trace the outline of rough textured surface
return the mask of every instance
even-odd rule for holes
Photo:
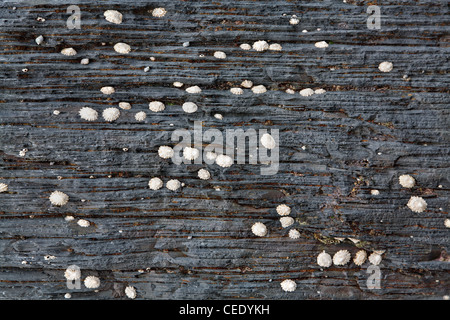
[[[263,298],[274,299],[440,299],[449,293],[449,229],[443,223],[448,216],[449,150],[448,6],[444,1],[381,1],[381,30],[367,30],[366,4],[362,1],[176,1],[133,1],[133,5],[119,1],[101,1],[101,6],[88,1],[76,1],[81,10],[81,29],[67,29],[67,2],[30,0],[0,3],[0,177],[10,188],[0,195],[0,297],[4,299],[61,299],[69,291],[74,299],[123,299],[126,285],[136,286],[138,299],[173,299]],[[197,178],[197,171],[206,165],[176,165],[157,156],[158,146],[169,144],[172,130],[193,127],[193,120],[204,120],[204,128],[280,129],[280,169],[276,176],[259,176],[260,165],[208,166],[213,178],[205,182]],[[381,290],[369,290],[366,285],[368,262],[359,268],[353,264],[321,270],[315,259],[323,249],[331,254],[347,248],[353,255],[360,249],[347,240],[335,244],[332,237],[357,238],[367,250],[386,250],[381,266]],[[121,117],[114,123],[84,121],[76,113],[85,105],[100,111],[108,107],[116,107],[119,101],[131,102],[132,110],[121,110]],[[82,268],[82,276],[97,275],[103,280],[100,289],[67,290],[63,271],[72,263]],[[291,206],[301,238],[293,240],[287,236],[289,230],[281,228],[275,208],[283,202]],[[147,183],[152,176],[179,180],[187,185],[178,192],[149,190]],[[249,90],[239,97],[230,93],[228,89],[238,85],[246,78],[269,89],[266,94],[256,95]],[[282,52],[243,51],[238,45],[261,40],[282,44]],[[411,195],[423,196],[429,205],[425,213],[414,213],[405,206]],[[69,194],[70,202],[62,208],[52,207],[47,197],[56,189]],[[106,22],[102,13],[111,8],[123,13],[122,25]],[[400,174],[411,174],[418,182],[412,190],[402,189],[397,180]],[[262,221],[269,227],[269,235],[260,239],[251,233],[252,223]],[[195,96],[171,85],[175,81],[202,87],[202,93]],[[327,89],[326,94],[302,97],[297,92],[306,87]],[[282,292],[279,282],[289,278],[297,282],[296,292]],[[126,42],[133,49],[127,56],[116,53],[112,47],[118,42]],[[167,109],[157,114],[148,110],[149,101],[162,100]],[[185,114],[180,107],[187,99],[199,105],[197,113]],[[391,61],[395,68],[388,74],[377,70],[381,61]],[[162,18],[151,17],[151,9],[164,6],[168,14]],[[64,47],[73,47],[79,54],[70,58],[59,53]],[[94,223],[90,228],[80,228],[75,222],[81,217]],[[100,87],[113,86],[117,92],[110,96],[102,95]],[[133,115],[144,110],[148,116],[144,122],[136,122]],[[228,58],[219,61],[212,56],[215,51],[224,51]],[[331,44],[325,49],[315,48],[313,43],[324,40]],[[288,24],[293,13],[301,19],[298,25]],[[45,42],[38,46],[34,40],[42,34]],[[66,223],[64,216],[73,214],[75,221]],[[295,96],[284,92],[289,86],[296,90]],[[29,150],[24,158],[18,155],[24,147]],[[80,65],[81,58],[89,58],[89,65]],[[381,191],[379,196],[370,195],[372,188]],[[223,121],[213,117],[217,112],[224,116]]]

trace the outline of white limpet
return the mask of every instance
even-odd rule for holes
[[[206,180],[210,179],[211,176],[209,171],[205,169],[200,169],[198,172],[198,177],[203,180]]]
[[[143,121],[146,119],[146,113],[142,111],[137,113],[136,112],[135,117],[136,121],[142,122]]]
[[[59,115],[60,113],[60,111],[58,110],[54,110],[53,113],[55,115]]]
[[[324,251],[322,251],[317,257],[317,264],[322,267],[327,268],[331,266],[332,264],[332,259],[330,255]]]
[[[295,282],[294,281],[290,279],[286,279],[280,283],[282,289],[287,292],[291,292],[295,291],[297,286]]]
[[[84,65],[88,65],[90,61],[89,60],[88,58],[83,58],[80,62],[80,64]]]
[[[252,87],[252,89],[251,89],[253,93],[258,94],[265,93],[267,90],[264,85],[260,85]]]
[[[125,289],[125,293],[127,297],[131,299],[135,299],[137,295],[136,289],[135,288],[131,286],[127,286]]]
[[[155,8],[152,12],[152,16],[157,17],[162,17],[166,15],[167,11],[166,12],[165,8]]]
[[[77,221],[77,224],[81,227],[88,227],[90,226],[90,222],[89,221],[84,219],[81,219]]]
[[[269,44],[265,41],[263,40],[258,41],[254,42],[252,46],[254,50],[259,51],[259,52],[264,51],[268,49],[269,49]]]
[[[163,182],[160,178],[156,177],[150,179],[148,185],[150,189],[154,190],[158,190],[163,187]]]
[[[241,49],[246,50],[250,50],[251,48],[251,46],[249,44],[245,43],[243,44],[241,44],[240,47]]]
[[[5,192],[8,190],[8,185],[4,183],[0,183],[0,193]]]
[[[260,141],[263,147],[268,148],[266,149],[271,149],[275,148],[276,144],[276,143],[274,139],[270,134],[266,133],[261,136]]]
[[[284,204],[283,204],[276,206],[276,210],[279,215],[284,216],[289,215],[291,211],[291,208],[288,206]]]
[[[121,109],[127,110],[131,109],[131,104],[127,102],[119,102],[119,104],[118,104]]]
[[[379,190],[375,189],[372,189],[371,192],[372,195],[376,196],[380,194]]]
[[[326,92],[326,90],[322,89],[318,89],[314,90],[314,93],[317,94],[322,94]]]
[[[289,94],[295,94],[295,91],[292,89],[286,89],[286,91],[285,92]]]
[[[333,263],[336,265],[345,265],[350,261],[351,257],[351,255],[349,251],[345,250],[341,250],[337,252],[336,252],[334,256],[333,257]]]
[[[215,160],[216,164],[222,167],[229,167],[233,164],[233,160],[230,156],[220,154],[222,155],[218,155]]]
[[[324,41],[320,41],[315,43],[315,47],[320,48],[324,48],[328,47],[328,43]]]
[[[187,88],[186,87],[186,92],[193,94],[198,93],[200,93],[202,91],[200,87],[196,86],[192,86]]]
[[[198,107],[195,103],[191,102],[185,102],[182,106],[183,111],[187,113],[193,113],[197,111]]]
[[[356,253],[354,258],[353,261],[357,266],[361,266],[366,260],[367,258],[367,254],[365,250],[361,250]]]
[[[219,113],[215,114],[214,113],[214,117],[217,119],[222,120],[223,119],[223,115],[221,114],[217,114]]]
[[[181,182],[176,179],[170,179],[166,184],[166,188],[172,191],[175,191],[181,187]]]
[[[254,235],[255,234],[257,236],[262,237],[266,235],[267,233],[267,228],[264,223],[258,222],[257,222],[252,225],[251,229]]]
[[[448,218],[444,220],[444,225],[448,228],[450,228],[450,218],[449,220]]]
[[[382,72],[388,72],[392,71],[393,67],[393,64],[390,62],[385,61],[381,63],[380,63],[378,67],[378,69]]]
[[[406,188],[410,188],[414,187],[415,183],[415,179],[412,176],[408,175],[402,175],[400,176],[399,177],[399,182],[402,187]]]
[[[44,39],[42,35],[38,36],[35,40],[36,44],[37,44],[39,45],[43,43]]]
[[[160,146],[158,150],[158,153],[161,158],[165,159],[172,158],[174,154],[174,153],[173,149],[169,146]]]
[[[426,210],[427,206],[427,204],[425,200],[422,197],[412,196],[408,202],[407,205],[413,212],[420,213]]]
[[[253,86],[253,82],[249,80],[244,80],[241,84],[242,87],[247,88],[251,88]]]
[[[380,264],[382,260],[382,255],[377,252],[373,252],[368,258],[370,263],[377,266],[378,265]]]
[[[113,23],[118,24],[122,23],[123,16],[119,11],[115,10],[107,10],[104,12],[104,16],[107,21]]]
[[[79,114],[82,119],[89,121],[93,121],[97,120],[98,116],[98,112],[95,110],[89,107],[84,107],[79,110]]]
[[[88,288],[94,289],[99,287],[100,285],[100,279],[98,277],[94,276],[87,276],[84,281],[84,285]]]
[[[306,89],[302,89],[299,93],[301,94],[299,95],[306,96],[304,97],[310,96],[314,94],[314,90],[313,90],[310,88],[304,88]]]
[[[65,271],[64,275],[67,280],[71,280],[71,281],[80,279],[81,277],[81,273],[80,269],[74,266],[69,266]]]
[[[176,81],[178,82],[173,82],[173,86],[178,87],[178,88],[183,86],[184,84],[180,82]]]
[[[149,103],[149,109],[154,112],[159,112],[164,110],[165,109],[165,105],[162,102],[158,101],[153,101]]]
[[[215,160],[217,158],[217,154],[213,152],[210,151],[206,153],[206,159],[211,160]]]
[[[67,216],[63,219],[68,222],[75,220],[73,219],[76,219],[72,216]]]
[[[269,50],[276,51],[280,51],[282,50],[282,46],[281,45],[277,43],[272,43],[274,44],[270,44],[269,49]]]
[[[61,54],[68,56],[73,56],[77,54],[76,50],[72,48],[65,48],[61,50]]]
[[[292,25],[296,25],[301,21],[297,18],[291,18],[289,21],[290,24]]]
[[[70,299],[72,297],[70,293],[66,293],[64,296],[65,299]]]
[[[198,158],[200,154],[199,150],[195,148],[189,147],[185,147],[183,150],[183,157],[187,160],[194,160]]]
[[[116,91],[115,90],[113,87],[109,86],[104,86],[106,87],[102,87],[100,90],[102,93],[107,95],[112,94]]]
[[[286,228],[294,224],[295,220],[291,217],[282,217],[281,219],[280,217],[280,222],[283,228]]]
[[[57,206],[62,206],[68,203],[69,199],[69,196],[66,194],[62,192],[58,191],[53,191],[49,197],[50,202],[54,205]]]
[[[221,51],[218,51],[214,52],[214,57],[218,59],[225,59],[227,57],[225,53]]]
[[[118,119],[120,115],[120,110],[116,108],[112,107],[110,108],[108,108],[103,111],[102,115],[105,120],[105,121],[112,122]]]
[[[233,94],[238,95],[242,95],[244,93],[243,89],[235,87],[234,87],[230,89],[230,92]]]
[[[288,234],[288,236],[292,239],[298,239],[300,237],[300,233],[299,231],[295,229],[291,229]]]
[[[114,50],[119,53],[126,54],[128,54],[131,50],[131,46],[125,43],[118,43],[114,45]]]

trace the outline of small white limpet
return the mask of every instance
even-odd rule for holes
[[[107,108],[103,111],[102,115],[105,121],[110,122],[112,122],[118,119],[120,115],[120,111],[118,108],[110,107],[112,108]]]
[[[125,289],[125,293],[127,297],[131,299],[135,299],[137,295],[136,289],[135,288],[131,286],[127,286]]]
[[[230,89],[230,92],[233,94],[238,95],[242,95],[244,93],[243,89],[235,87],[234,87]]]
[[[193,94],[198,93],[200,93],[202,91],[200,87],[196,86],[192,86],[187,88],[186,87],[186,92]]]
[[[245,43],[243,44],[241,44],[240,47],[242,50],[250,50],[251,48],[251,46],[249,44]]]
[[[225,52],[220,51],[216,51],[215,53],[214,51],[214,57],[218,59],[226,59],[227,56],[226,56]]]
[[[300,232],[296,229],[291,229],[288,234],[289,238],[294,239],[298,239],[300,236]]]
[[[76,50],[70,47],[71,48],[65,48],[61,50],[61,54],[65,55],[66,56],[73,56],[77,54]]]
[[[195,103],[191,102],[185,102],[182,106],[183,111],[187,113],[193,113],[197,111],[198,107]]]
[[[95,110],[89,107],[84,107],[79,110],[79,114],[82,119],[89,121],[93,121],[97,120],[98,116],[98,112]]]
[[[87,276],[84,281],[84,285],[88,288],[94,289],[99,287],[100,285],[100,279],[98,277],[94,276]]]
[[[150,189],[154,190],[158,190],[163,187],[163,182],[160,178],[156,177],[150,179],[148,185]]]
[[[142,122],[143,121],[146,119],[146,113],[142,111],[137,113],[136,112],[135,117],[136,121]]]
[[[166,184],[166,188],[172,191],[175,191],[181,187],[181,184],[179,180],[175,179],[170,179]]]
[[[382,258],[381,254],[377,253],[378,252],[373,252],[369,257],[369,259],[368,257],[370,263],[374,265],[379,265],[381,263],[382,259]]]
[[[289,94],[295,94],[295,91],[294,90],[289,88],[288,90],[287,88],[285,92]]]
[[[283,217],[279,219],[282,227],[285,228],[286,228],[294,224],[295,220],[291,217]]]
[[[285,216],[290,214],[291,210],[292,209],[288,206],[284,204],[281,204],[276,207],[276,209],[277,213],[282,216]]]
[[[333,263],[336,265],[345,265],[350,261],[351,257],[351,255],[349,251],[347,250],[341,250],[337,252],[336,252],[333,257]]]
[[[274,139],[270,134],[266,133],[261,136],[260,141],[262,146],[268,149],[272,149],[276,147],[276,143]]]
[[[365,250],[361,250],[356,253],[354,258],[353,261],[356,264],[354,265],[361,266],[365,262],[367,258],[367,254]]]
[[[64,275],[67,280],[71,280],[71,281],[80,279],[81,277],[81,271],[80,269],[75,267],[76,266],[69,266],[65,271]]]
[[[406,188],[410,188],[414,187],[416,181],[415,180],[412,176],[408,175],[402,175],[400,176],[399,177],[399,182],[402,187]]]
[[[427,206],[427,204],[425,200],[422,197],[412,196],[408,202],[407,205],[413,212],[420,213],[426,210]]]
[[[131,50],[131,46],[125,43],[118,43],[114,45],[114,50],[119,53],[126,54],[128,54]]]
[[[444,223],[445,227],[450,228],[450,218],[449,220],[448,218],[444,220]]]
[[[70,293],[66,293],[64,296],[65,299],[70,299],[72,297]]]
[[[327,42],[323,41],[320,41],[315,43],[315,47],[320,48],[325,48],[329,46]]]
[[[194,160],[198,158],[200,154],[199,150],[195,148],[189,147],[185,147],[183,150],[183,157],[187,160]]]
[[[49,198],[50,201],[53,205],[58,206],[62,206],[68,203],[69,199],[69,196],[66,194],[62,192],[58,191],[53,191],[55,192],[52,192]]]
[[[77,224],[81,227],[88,227],[90,226],[90,222],[89,221],[84,219],[81,219],[77,221]]]
[[[291,25],[296,25],[301,21],[297,18],[294,18],[294,17],[290,19],[289,22]]]
[[[152,16],[157,17],[162,17],[166,15],[167,11],[166,12],[165,8],[154,8],[152,12]]]
[[[213,152],[210,151],[206,153],[206,159],[211,160],[215,160],[217,158],[217,154]]]
[[[222,167],[229,167],[233,164],[233,160],[230,156],[221,154],[222,155],[218,155],[215,160],[216,164]]]
[[[392,71],[393,67],[393,64],[390,62],[385,61],[381,63],[380,63],[378,67],[378,69],[382,72],[388,72]]]
[[[8,190],[8,185],[4,183],[0,183],[0,193],[5,192]]]
[[[119,104],[118,104],[121,109],[127,110],[131,109],[131,104],[127,102],[119,102]]]
[[[322,251],[317,257],[317,264],[322,267],[327,268],[331,266],[332,264],[332,259],[330,255],[324,251]]]
[[[107,95],[112,94],[116,91],[115,90],[113,87],[109,86],[104,86],[106,87],[102,87],[100,90],[102,93]]]
[[[217,119],[222,120],[223,119],[223,115],[218,113],[213,115],[215,116],[214,117]]]
[[[172,158],[174,154],[174,153],[173,149],[169,146],[160,146],[158,150],[158,154],[161,158],[165,159]]]
[[[264,51],[268,49],[269,49],[269,44],[265,41],[263,40],[258,41],[254,42],[252,46],[254,50],[259,51],[259,52]]]
[[[175,81],[177,82],[173,82],[173,86],[178,87],[179,88],[183,86],[184,84],[181,82]]]
[[[376,196],[380,194],[379,190],[375,189],[372,189],[371,191],[371,195],[372,195]]]
[[[315,92],[313,93],[318,94],[323,94],[327,91],[323,89],[317,89],[313,91]]]
[[[82,60],[81,58],[80,64],[84,65],[88,65],[90,61],[88,58],[83,58]]]
[[[245,88],[249,88],[253,87],[253,82],[249,80],[244,80],[241,84],[241,86]]]
[[[35,40],[36,44],[37,44],[39,45],[43,43],[44,39],[42,35],[38,36]]]
[[[280,283],[282,289],[287,292],[291,292],[295,291],[297,286],[295,282],[294,281],[290,279],[286,279]]]
[[[154,112],[159,112],[164,110],[165,109],[165,105],[162,102],[158,101],[153,101],[149,103],[149,109]]]
[[[282,50],[282,46],[281,45],[277,43],[273,43],[272,45],[271,43],[268,49],[274,51],[280,51]]]
[[[314,90],[313,90],[310,88],[304,88],[306,89],[302,89],[299,93],[301,94],[299,95],[306,96],[304,97],[310,96],[314,94]]]
[[[122,23],[123,16],[119,11],[115,10],[107,10],[104,12],[104,16],[107,21],[113,23],[118,24]]]
[[[264,85],[257,85],[259,86],[255,86],[251,88],[252,92],[256,94],[258,94],[265,93],[267,90]]]
[[[198,172],[198,177],[203,180],[207,180],[210,179],[211,175],[209,171],[205,169],[200,169]]]
[[[74,217],[69,215],[70,216],[67,216],[63,219],[67,222],[69,222],[74,220],[75,218]]]
[[[252,225],[251,229],[254,235],[255,234],[257,236],[262,237],[266,235],[267,233],[267,228],[264,223],[258,222],[257,222]]]

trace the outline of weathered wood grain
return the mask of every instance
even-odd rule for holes
[[[76,1],[81,10],[81,29],[67,29],[67,2],[33,0],[0,3],[0,178],[9,185],[9,192],[0,193],[0,298],[5,299],[61,299],[67,291],[76,299],[123,299],[123,286],[134,285],[142,299],[402,299],[440,299],[449,293],[449,229],[443,225],[448,216],[449,152],[448,2],[444,1],[377,1],[382,13],[381,30],[367,30],[366,2],[360,1],[145,1],[100,1]],[[169,144],[173,129],[192,129],[195,120],[203,121],[204,128],[280,129],[280,167],[277,176],[260,176],[260,165],[209,166],[213,179],[206,181],[197,179],[197,170],[207,165],[176,165],[157,156],[158,146]],[[341,249],[360,250],[349,241],[325,245],[320,238],[349,237],[360,239],[367,250],[384,250],[381,290],[369,290],[366,285],[368,262],[362,267],[351,265],[320,270],[315,256],[323,250],[332,254]],[[125,100],[134,106],[113,123],[83,121],[77,113],[85,105],[100,111]],[[103,282],[98,292],[89,289],[67,290],[63,272],[72,263],[81,267],[83,276],[95,273]],[[281,227],[274,207],[281,203],[290,205],[302,238],[293,241]],[[152,177],[176,178],[187,185],[179,192],[148,190],[147,181]],[[233,96],[228,89],[247,78],[270,89],[266,94]],[[263,39],[284,46],[281,52],[242,51],[238,45]],[[405,206],[411,195],[423,196],[429,205],[425,213],[414,213]],[[70,202],[62,208],[52,207],[47,197],[56,189],[69,194]],[[289,86],[297,91],[306,87],[327,89],[326,94],[306,97],[284,93]],[[114,25],[104,20],[103,11],[116,8],[125,16],[122,25]],[[249,229],[255,221],[264,221],[269,227],[268,237],[256,238]],[[172,86],[174,80],[203,88],[202,94],[194,96]],[[418,182],[413,190],[401,189],[397,176],[411,173]],[[294,293],[283,293],[278,283],[288,278],[295,280],[299,286]],[[67,215],[90,220],[95,225],[85,229],[63,219]],[[148,102],[161,99],[168,106],[163,113],[150,113]],[[112,50],[117,41],[131,44],[132,52],[125,56]],[[188,99],[200,105],[197,113],[185,114],[180,107]],[[391,73],[380,73],[378,63],[389,60],[395,65]],[[163,6],[169,14],[157,20],[148,11]],[[106,97],[98,89],[108,85],[116,87],[116,94]],[[149,115],[144,123],[135,122],[133,114],[144,110]],[[79,53],[73,57],[62,56],[59,50],[71,46]],[[225,51],[228,59],[218,61],[212,55],[215,50]],[[315,42],[324,40],[331,44],[326,50],[313,47]],[[288,24],[292,14],[299,16],[299,25]],[[41,34],[45,40],[39,47],[33,40]],[[80,65],[81,58],[90,58],[90,65]],[[371,189],[379,189],[380,196],[371,196]],[[223,121],[212,117],[216,113],[224,114]],[[23,148],[29,149],[25,157],[18,156]],[[57,257],[46,261],[45,255]]]

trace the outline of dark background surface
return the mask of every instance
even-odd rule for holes
[[[7,193],[0,193],[0,298],[5,299],[61,299],[69,291],[74,299],[122,299],[125,285],[135,286],[141,299],[440,299],[449,293],[449,229],[443,225],[448,215],[448,169],[449,35],[447,1],[373,1],[381,10],[381,30],[367,29],[366,1],[324,1],[78,1],[70,4],[60,1],[21,1],[0,3],[0,178],[10,186]],[[192,129],[194,120],[204,121],[204,128],[278,129],[280,133],[280,170],[275,176],[260,176],[260,165],[235,165],[227,169],[211,165],[212,180],[198,180],[197,170],[208,165],[176,165],[157,156],[158,146],[169,144],[173,129]],[[323,249],[332,254],[344,248],[354,254],[360,249],[348,240],[338,242],[335,237],[360,239],[359,246],[369,251],[383,250],[381,290],[369,290],[366,285],[368,264],[320,269],[315,259]],[[83,121],[77,113],[85,105],[100,111],[107,107],[116,106],[120,100],[132,103],[132,110],[121,110],[121,117],[114,123]],[[68,290],[63,271],[72,263],[81,267],[83,276],[98,275],[103,283],[97,292],[90,289]],[[275,207],[283,202],[291,207],[301,239],[290,239],[280,225]],[[174,177],[187,185],[178,192],[148,190],[147,182],[154,175],[166,181]],[[266,86],[270,91],[257,96],[247,89],[243,96],[232,95],[228,89],[247,79]],[[263,40],[283,45],[282,52],[242,51],[238,45]],[[66,8],[73,3],[81,8],[81,30],[68,30]],[[405,206],[412,195],[422,196],[429,205],[425,213],[414,213]],[[69,194],[70,202],[61,208],[52,207],[47,197],[56,189]],[[117,9],[124,15],[123,23],[117,26],[103,19],[104,10]],[[407,173],[413,175],[418,183],[411,191],[400,187],[397,176]],[[172,86],[174,80],[203,88],[202,93],[194,96]],[[270,234],[258,239],[249,230],[257,220],[266,223]],[[94,225],[85,229],[63,219],[67,215],[90,220]],[[290,277],[299,285],[294,293],[281,291],[280,282]],[[297,92],[306,87],[327,89],[326,94],[302,97]],[[112,50],[117,41],[131,44],[132,52],[125,56]],[[185,114],[180,107],[188,99],[200,105],[196,114]],[[167,110],[156,114],[147,109],[151,100],[164,101]],[[380,73],[378,64],[390,60],[395,68],[389,73]],[[163,6],[168,12],[164,18],[151,17],[151,9]],[[73,46],[79,54],[70,58],[60,54],[60,49]],[[98,90],[104,86],[115,86],[116,93],[107,97]],[[147,120],[139,124],[133,117],[139,111],[147,111]],[[215,50],[225,51],[228,59],[219,61],[212,56]],[[331,45],[325,49],[315,48],[313,43],[324,40]],[[294,26],[289,24],[290,15],[297,15],[301,22]],[[44,36],[44,43],[38,47],[34,38]],[[81,58],[90,58],[90,65],[80,65]],[[296,90],[295,96],[283,92],[290,87]],[[212,117],[216,113],[224,114],[223,121]],[[381,191],[379,196],[370,195],[372,188]],[[29,149],[25,157],[18,156],[23,148]]]

